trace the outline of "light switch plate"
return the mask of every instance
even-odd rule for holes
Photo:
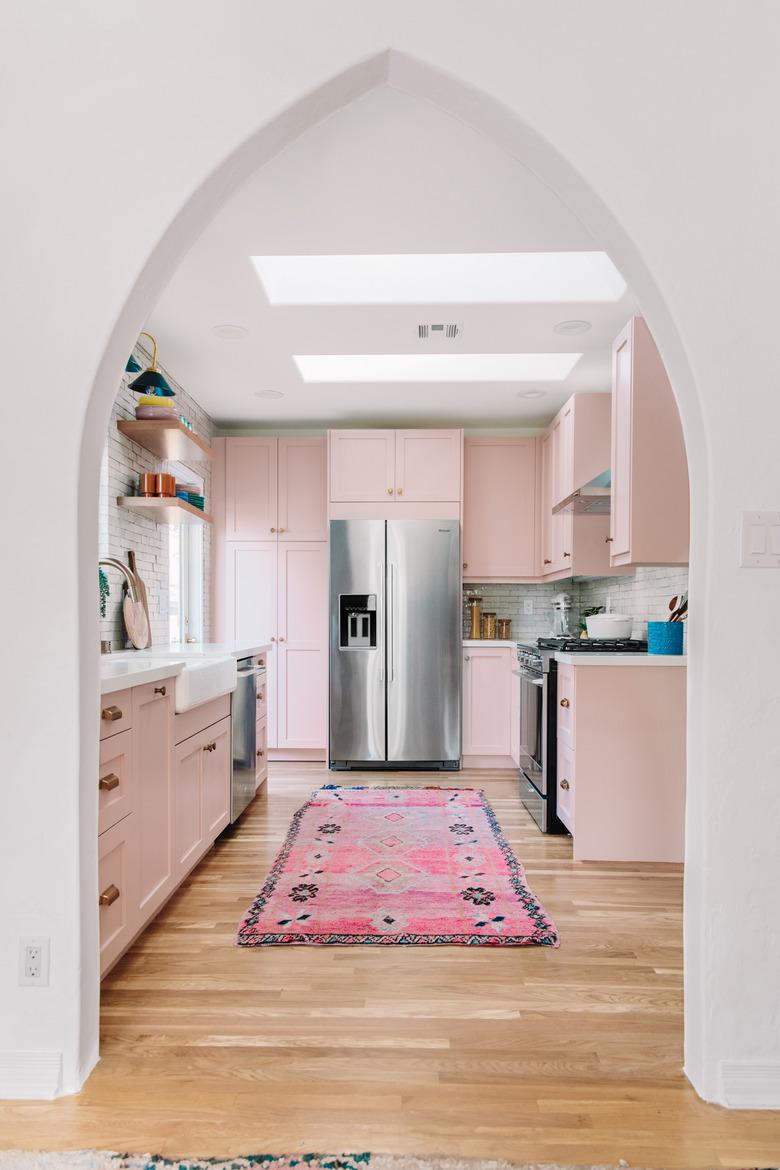
[[[780,568],[780,512],[760,511],[760,512],[742,512],[742,555],[740,563],[742,567],[757,567]]]

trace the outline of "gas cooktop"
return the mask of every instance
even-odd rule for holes
[[[553,650],[570,653],[585,652],[592,653],[596,652],[613,653],[643,653],[647,651],[647,641],[632,639],[594,639],[563,636],[555,637],[538,638],[537,647],[542,650]]]

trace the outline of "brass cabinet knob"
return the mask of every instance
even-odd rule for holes
[[[548,565],[552,563],[552,559],[546,558],[543,562],[544,565]]]
[[[568,558],[572,555],[570,554],[572,553],[564,551],[566,552],[563,552],[563,557]]]
[[[257,757],[261,757],[264,755],[264,751],[262,749],[258,749],[256,753]]]
[[[560,700],[560,706],[564,708],[570,708],[570,702],[568,698],[564,698]]]
[[[115,774],[111,773],[99,779],[99,789],[105,791],[111,791],[117,788],[120,783],[120,778]]]
[[[257,700],[261,700],[262,701],[264,697],[264,693],[260,691],[258,691],[256,695]]]
[[[283,534],[286,530],[284,527],[280,527],[278,530],[279,535],[280,534]]]
[[[468,567],[468,563],[466,562],[467,563],[463,563],[463,568],[465,571]]]
[[[396,490],[396,494],[400,495],[399,496],[403,494],[403,489],[401,488],[397,488]]]
[[[123,713],[121,709],[115,706],[108,706],[110,707],[103,708],[101,712],[101,718],[106,721],[117,721],[123,717]]]
[[[394,490],[392,487],[388,487],[387,490],[387,494],[392,495]]]
[[[209,744],[203,746],[203,750],[206,751],[211,752],[215,751],[217,746],[215,741]]]
[[[276,638],[275,636],[271,636],[270,639],[271,643],[276,642]]]
[[[465,655],[463,660],[467,662],[470,661],[470,657],[469,655]]]
[[[99,894],[99,905],[104,906],[111,906],[120,896],[120,890],[116,885],[112,884]]]
[[[276,533],[277,531],[278,530],[274,527],[271,527],[270,530],[271,533]]]
[[[154,688],[154,694],[158,694],[162,696],[166,696],[166,686],[165,685]]]
[[[280,636],[278,640],[281,643],[285,642],[285,637],[281,636]]]
[[[570,787],[569,781],[566,779],[562,779],[560,783],[560,787],[565,790],[568,790]]]

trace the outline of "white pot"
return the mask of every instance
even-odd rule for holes
[[[619,639],[630,638],[633,627],[633,618],[627,615],[611,614],[600,614],[587,617],[586,622],[588,637],[595,639]]]

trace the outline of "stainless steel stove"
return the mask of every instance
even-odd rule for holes
[[[518,667],[516,673],[520,679],[520,772],[521,800],[544,833],[564,833],[568,831],[559,819],[556,812],[557,728],[557,673],[556,652],[577,653],[644,653],[647,649],[647,642],[631,639],[598,640],[564,636],[541,638],[534,644],[518,644]]]

